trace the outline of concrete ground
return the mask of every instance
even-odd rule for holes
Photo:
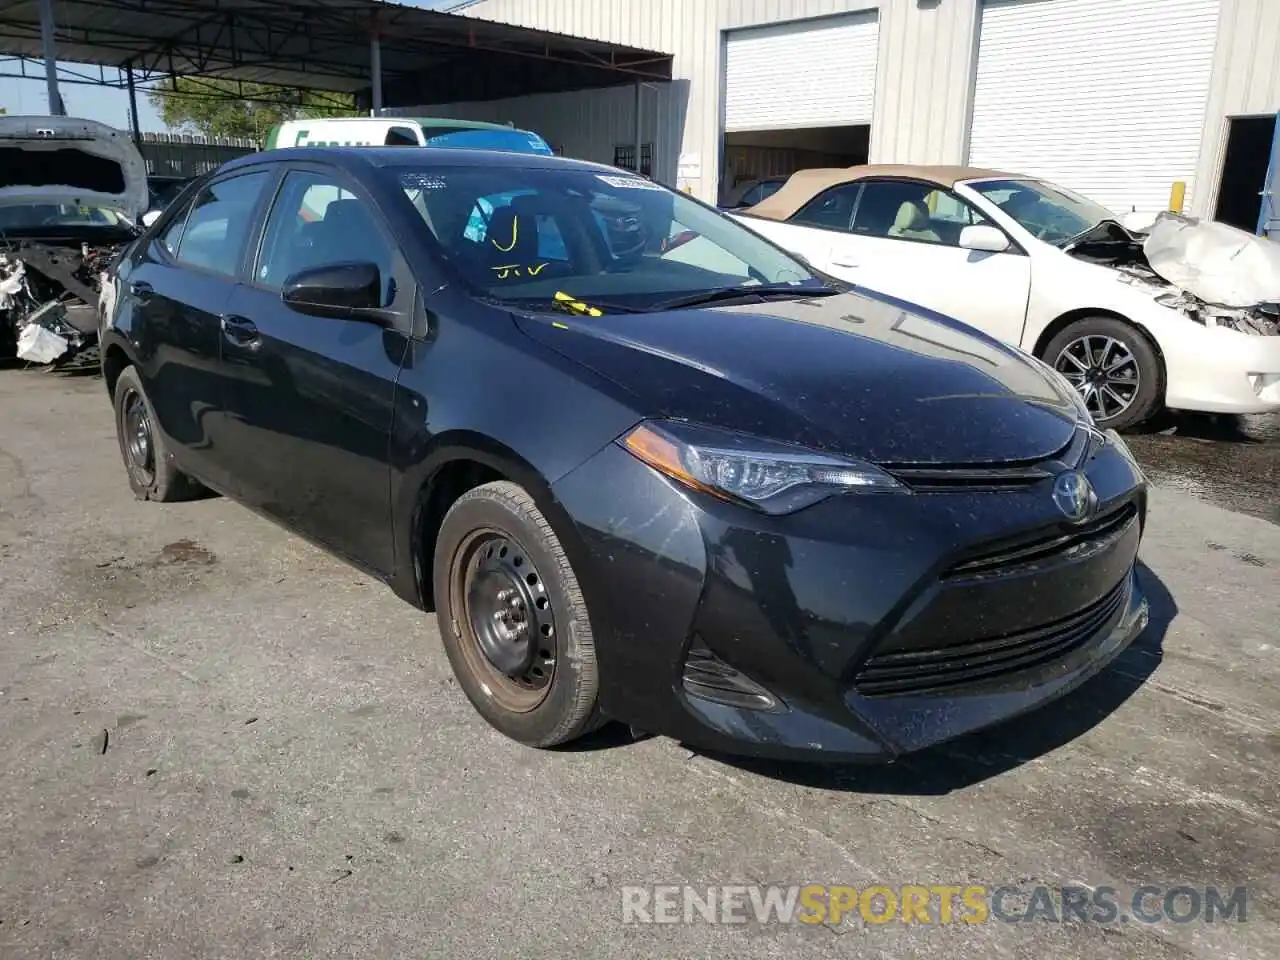
[[[1280,957],[1280,654],[1278,650],[1280,526],[1158,486],[1142,560],[1156,619],[1134,650],[1072,697],[1012,725],[882,769],[783,767],[709,759],[661,737],[632,742],[612,727],[579,751],[537,752],[509,742],[481,722],[454,683],[433,622],[364,577],[232,503],[219,499],[170,506],[135,502],[127,486],[101,381],[4,369],[0,386],[0,958],[533,957],[813,957],[1266,958]],[[977,884],[1248,887],[1246,922],[904,924],[635,926],[620,922],[623,884],[683,883]]]

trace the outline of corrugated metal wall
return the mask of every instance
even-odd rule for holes
[[[1228,129],[1228,118],[1255,115],[1272,115],[1280,111],[1280,0],[1222,0],[1219,29],[1196,179],[1200,186],[1191,213],[1206,217],[1215,210]]]
[[[673,54],[675,82],[654,87],[655,177],[675,183],[680,156],[691,162],[678,182],[705,199],[715,199],[721,146],[722,31],[876,9],[881,20],[871,159],[923,162],[958,162],[963,155],[974,38],[974,0],[483,0],[464,9],[470,16],[645,47]],[[536,98],[522,98],[521,118],[554,142],[565,116],[589,117],[613,130],[630,124],[628,110],[622,119],[605,119],[607,93],[588,92],[558,96],[554,103],[535,103]],[[475,117],[489,117],[488,108],[478,105],[450,105]]]

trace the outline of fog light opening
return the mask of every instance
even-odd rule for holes
[[[682,686],[686,693],[697,698],[737,708],[768,712],[782,712],[785,708],[780,700],[761,685],[719,658],[696,638],[687,656],[682,678]]]

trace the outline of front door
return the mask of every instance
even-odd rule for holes
[[[865,180],[849,231],[834,240],[830,261],[856,285],[905,300],[959,320],[1016,347],[1021,345],[1031,281],[1030,258],[1017,249],[998,253],[961,249],[958,238],[965,226],[990,223],[981,213],[953,193],[930,183],[901,180]]]
[[[1280,240],[1280,115],[1278,115],[1273,140],[1266,182],[1263,190],[1260,216],[1257,233],[1275,240]]]
[[[284,305],[280,291],[288,278],[299,271],[340,262],[373,262],[381,269],[385,302],[410,318],[416,290],[374,207],[335,170],[310,168],[290,170],[283,180],[264,228],[260,255],[247,284],[238,287],[227,305],[222,333],[225,403],[233,426],[228,444],[232,470],[241,483],[242,496],[253,506],[377,573],[389,573],[393,567],[389,452],[394,390],[408,340],[403,334],[366,321],[310,316]]]

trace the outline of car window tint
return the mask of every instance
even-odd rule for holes
[[[269,178],[268,172],[260,171],[216,182],[204,188],[195,199],[178,244],[176,257],[180,263],[228,276],[235,276],[239,271],[246,240],[252,228],[251,219],[255,205]]]
[[[960,231],[966,226],[988,222],[977,210],[953,193],[930,184],[902,181],[880,181],[867,183],[853,223],[853,232],[860,235],[909,240],[946,245],[957,245]]]
[[[862,184],[847,184],[828,189],[810,201],[789,219],[794,223],[821,227],[848,231]]]
[[[767,181],[760,184],[759,187],[760,193],[758,203],[778,192],[785,181],[778,181]]]
[[[750,206],[759,202],[762,198],[762,188],[761,184],[756,184],[744,193],[739,202],[741,206]]]
[[[160,237],[160,242],[170,256],[176,256],[180,243],[185,224],[190,211],[190,204],[186,204],[173,218]]]
[[[342,262],[372,262],[379,267],[384,285],[384,303],[392,274],[393,256],[389,242],[378,227],[375,213],[365,199],[338,184],[331,175],[296,170],[287,175],[268,218],[260,259],[254,272],[258,283],[273,289],[280,289],[290,276],[301,271]]]

